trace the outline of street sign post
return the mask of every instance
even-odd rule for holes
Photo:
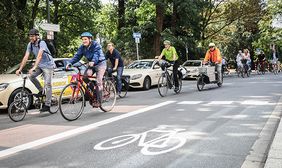
[[[57,24],[43,23],[39,26],[44,30],[47,31],[60,32],[60,25]]]
[[[139,48],[138,44],[140,43],[141,35],[141,33],[137,32],[135,33],[133,33],[133,38],[135,38],[136,47],[137,55],[137,60],[139,60]]]

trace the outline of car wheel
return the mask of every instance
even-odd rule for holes
[[[151,80],[149,76],[146,76],[143,83],[143,89],[145,90],[149,90],[151,86]]]
[[[13,92],[12,93],[10,96],[8,103],[8,106],[13,102],[16,100],[18,100],[20,98],[20,94],[22,90],[23,89],[19,88],[17,89]],[[27,108],[28,110],[32,104],[33,100],[32,96],[28,95],[27,95],[23,97],[25,98],[24,99],[25,105]],[[30,91],[26,90],[25,90],[27,94],[30,94]]]

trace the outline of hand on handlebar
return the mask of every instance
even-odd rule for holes
[[[88,63],[89,67],[93,67],[94,66],[94,62],[90,62]]]
[[[67,71],[72,65],[68,63],[65,68]]]
[[[16,72],[16,74],[18,77],[21,73],[21,70],[19,68]]]

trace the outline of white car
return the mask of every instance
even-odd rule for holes
[[[0,74],[0,109],[7,109],[12,102],[20,97],[20,94],[21,88],[23,84],[23,79],[15,74],[15,71],[19,68],[20,64],[18,64],[8,70],[3,74]],[[70,82],[72,75],[77,73],[73,70],[74,71],[64,71],[63,69],[66,65],[70,59],[68,58],[55,58],[54,61],[57,67],[58,68],[54,70],[54,75],[52,79],[52,90],[53,94],[59,95],[61,91],[62,88]],[[26,82],[26,90],[30,93],[38,93],[38,91],[32,82],[28,79]],[[24,69],[23,68],[23,73],[27,73],[27,72],[31,67],[33,62],[29,61],[28,62]],[[34,100],[33,97],[29,96],[26,102],[26,106],[29,107],[32,105]],[[38,77],[40,83],[43,85],[43,78],[40,74]],[[82,71],[86,69],[87,68],[83,68]]]
[[[123,72],[123,75],[129,75],[130,77],[130,84],[129,84],[131,88],[142,88],[145,90],[151,89],[150,88],[151,86],[156,85],[158,84],[158,80],[162,72],[161,67],[158,65],[156,60],[152,59],[144,59],[142,60],[137,60],[133,62],[126,67],[125,68]]]
[[[186,76],[186,78],[194,78],[198,77],[199,73],[199,67],[202,67],[202,60],[188,60],[181,65],[184,66],[188,72]]]

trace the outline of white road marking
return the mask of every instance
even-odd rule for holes
[[[211,102],[207,104],[209,105],[229,105],[233,103],[235,101],[211,101]]]
[[[167,101],[155,105],[149,106],[145,108],[141,109],[114,117],[104,120],[88,125],[84,126],[71,130],[67,131],[57,134],[44,138],[37,140],[24,144],[16,146],[15,147],[0,151],[0,158],[6,157],[10,155],[15,154],[22,151],[40,146],[46,144],[50,143],[79,134],[93,129],[110,123],[123,119],[152,110],[167,105],[174,103],[176,101]]]
[[[192,104],[190,105],[195,104],[193,105],[203,103],[203,101],[183,101],[176,104],[189,104],[187,105]]]

